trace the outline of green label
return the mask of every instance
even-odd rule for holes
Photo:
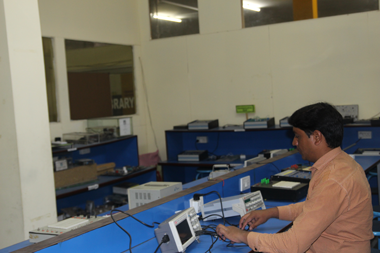
[[[253,105],[237,105],[236,108],[236,112],[239,113],[254,113],[255,111],[255,106]]]

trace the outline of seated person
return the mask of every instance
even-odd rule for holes
[[[240,221],[239,228],[231,226],[218,225],[217,232],[221,239],[228,239],[234,242],[243,242],[250,246],[254,251],[265,252],[314,252],[318,253],[325,252],[363,253],[370,252],[370,241],[373,237],[372,228],[373,211],[371,201],[371,191],[363,169],[360,165],[340,148],[343,137],[343,120],[341,114],[332,106],[326,103],[318,103],[298,109],[289,119],[289,123],[293,126],[294,137],[292,145],[296,146],[303,159],[314,163],[311,169],[312,177],[309,186],[307,198],[304,202],[262,210],[253,211],[243,216]],[[248,226],[251,230],[264,223],[270,218],[293,221],[293,226],[286,232],[275,234],[262,234],[243,230]]]

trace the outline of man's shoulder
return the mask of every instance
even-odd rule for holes
[[[355,160],[346,153],[342,152],[337,156],[327,165],[326,172],[328,172],[328,180],[333,180],[335,181],[344,188],[349,188],[356,184],[368,184],[363,168]]]
[[[363,171],[362,167],[349,155],[343,151],[340,153],[333,159],[332,158],[331,162],[326,166],[333,172],[332,175],[346,174],[347,175],[351,170],[352,172],[360,170],[360,172]]]

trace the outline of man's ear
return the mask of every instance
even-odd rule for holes
[[[317,145],[321,144],[324,138],[323,134],[318,130],[315,130],[313,133],[314,141],[315,145]]]

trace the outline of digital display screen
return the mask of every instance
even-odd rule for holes
[[[182,245],[186,243],[188,240],[192,238],[192,234],[187,220],[186,219],[184,220],[176,226],[178,234],[180,238]]]

